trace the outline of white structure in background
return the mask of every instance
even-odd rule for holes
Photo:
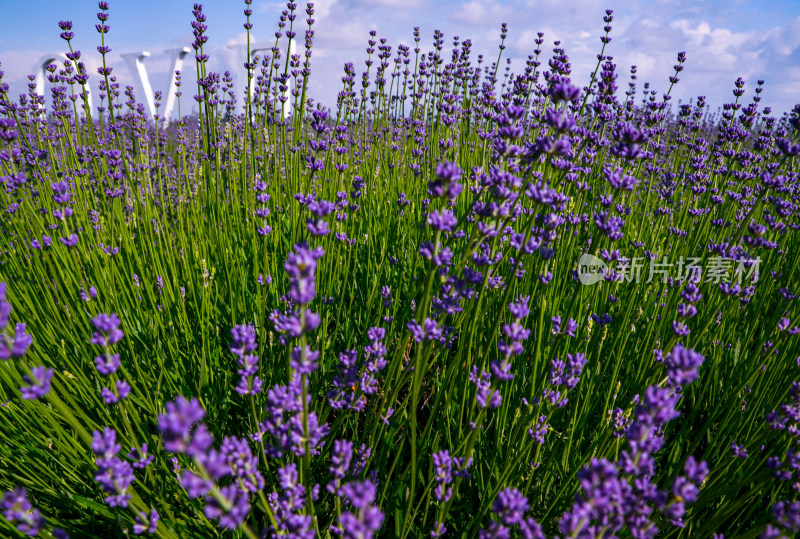
[[[134,93],[137,100],[144,103],[147,111],[151,117],[156,114],[153,88],[150,82],[145,62],[152,54],[148,51],[141,51],[132,53],[125,53],[121,55],[133,76]],[[192,51],[189,47],[167,49],[162,53],[169,56],[171,68],[167,75],[168,79],[164,86],[169,89],[161,96],[165,101],[161,110],[161,116],[165,121],[169,121],[175,106],[176,100],[175,94],[176,90],[175,71],[182,69],[185,57]],[[66,54],[61,53],[44,55],[35,66],[36,76],[35,80],[37,93],[45,95],[48,73],[45,66],[55,63],[63,70],[63,62],[67,60]],[[251,62],[258,53],[271,50],[273,45],[263,42],[251,44]],[[292,102],[290,90],[291,79],[286,85],[290,87],[283,94],[287,99],[283,115],[288,116],[292,108]],[[243,50],[242,58],[246,57],[246,45],[228,45],[228,49]],[[291,39],[289,45],[289,56],[296,54],[296,39]],[[89,106],[92,107],[91,80],[87,86]],[[255,87],[255,72],[259,71],[258,65],[254,71],[254,78],[250,90],[252,99]],[[183,76],[184,86],[195,75]],[[287,62],[287,58],[282,56],[281,63]],[[242,88],[247,85],[246,76]]]
[[[192,51],[189,47],[178,48],[168,49],[166,52],[171,55],[172,60],[172,70],[168,73],[169,81],[169,89],[166,96],[166,100],[163,111],[163,117],[167,123],[170,118],[175,105],[176,99],[175,94],[177,90],[175,75],[175,71],[182,70],[184,58]]]
[[[121,56],[131,72],[134,76],[134,95],[138,102],[144,102],[145,106],[151,117],[155,114],[154,99],[153,92],[147,71],[144,65],[144,60],[152,55],[149,51],[142,51],[138,53],[123,53]]]
[[[250,54],[250,62],[253,62],[257,55],[263,61],[263,52],[268,51],[271,53],[274,44],[266,42],[251,43]],[[260,60],[258,65],[254,68],[253,73],[254,76],[249,90],[251,102],[255,94],[256,79],[257,75],[260,71]],[[284,117],[288,117],[292,107],[291,95],[289,89],[282,94],[288,98],[284,110]],[[296,54],[296,39],[291,39],[289,45],[289,56]],[[245,49],[244,57],[246,55],[246,45],[227,45],[226,48],[231,49]],[[247,86],[248,82],[245,74],[244,79],[243,88]],[[283,56],[281,62],[285,62],[286,58]]]
[[[55,63],[58,67],[56,71],[64,69],[64,62],[68,60],[64,53],[56,53],[46,55],[40,58],[35,65],[35,77],[36,93],[48,97],[46,87],[49,83],[47,78],[50,73],[47,71],[46,66]],[[92,109],[92,103],[91,84],[87,83],[86,87],[89,108]],[[83,112],[83,107],[78,108]]]
[[[287,91],[282,94],[287,98],[286,105],[284,108],[284,117],[288,117],[291,111],[292,107],[292,97],[290,92],[291,88],[291,83],[292,79],[290,78],[287,82]],[[291,59],[291,56],[296,54],[296,40],[292,38],[289,43],[289,59]],[[288,59],[283,57],[282,62],[284,62]],[[301,107],[303,106],[301,103]]]
[[[134,95],[139,102],[144,102],[146,109],[151,117],[156,114],[153,89],[150,82],[144,60],[152,55],[149,51],[142,51],[138,53],[126,53],[121,55],[134,77]],[[169,121],[176,102],[175,94],[176,88],[175,71],[182,69],[184,59],[191,50],[188,46],[164,50],[165,54],[169,55],[171,68],[168,72],[166,88],[168,87],[166,94],[161,96],[167,98],[160,115],[165,121]]]

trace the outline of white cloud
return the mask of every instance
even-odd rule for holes
[[[248,42],[248,36],[247,32],[241,32],[235,37],[227,40],[225,45],[228,47],[242,46],[242,45],[246,46]],[[250,41],[251,45],[259,41],[256,36],[251,30],[250,37]]]
[[[354,0],[358,4],[365,5],[370,7],[377,6],[382,6],[394,8],[412,9],[420,7],[426,4],[430,0]]]
[[[512,16],[512,11],[510,7],[495,1],[472,0],[461,4],[452,9],[450,16],[452,20],[472,25],[487,25],[492,24],[502,18]]]
[[[330,12],[337,0],[318,0],[314,2],[314,12],[315,10],[314,18],[317,22],[317,24],[327,18]]]

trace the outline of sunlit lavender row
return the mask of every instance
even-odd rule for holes
[[[0,72],[0,228],[0,535],[52,537],[455,537],[502,538],[793,537],[800,532],[800,315],[797,298],[800,273],[800,107],[777,114],[764,104],[770,84],[731,77],[732,101],[713,111],[703,97],[674,104],[669,91],[691,72],[691,51],[681,52],[653,86],[614,64],[613,13],[606,10],[593,73],[573,73],[567,52],[540,32],[524,65],[503,57],[509,27],[501,25],[499,49],[478,55],[469,39],[410,31],[414,46],[392,45],[373,31],[365,35],[367,59],[344,65],[337,102],[327,109],[306,92],[314,63],[314,6],[288,2],[278,21],[273,49],[247,55],[245,87],[234,87],[232,74],[207,71],[207,44],[215,34],[199,3],[192,10],[194,68],[174,73],[177,114],[159,114],[168,96],[156,90],[153,116],[107,61],[113,42],[113,11],[101,0],[97,19],[100,87],[91,88],[83,52],[72,49],[72,21],[58,21],[68,61],[49,65],[45,96],[31,75],[28,94],[11,96]],[[243,0],[243,28],[268,27]]]

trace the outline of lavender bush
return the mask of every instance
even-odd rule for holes
[[[113,40],[108,2],[99,2],[100,105],[88,107],[88,76],[69,21],[58,22],[69,60],[49,67],[47,95],[11,96],[0,80],[0,169],[3,245],[0,263],[0,532],[3,536],[312,537],[788,537],[800,532],[800,347],[798,336],[800,106],[779,117],[761,105],[762,84],[735,80],[732,101],[713,113],[702,97],[676,107],[669,95],[690,55],[680,52],[663,96],[631,73],[625,93],[611,52],[612,12],[607,10],[597,66],[588,78],[573,73],[566,51],[556,42],[549,59],[540,33],[525,66],[512,66],[503,59],[506,25],[497,59],[473,54],[470,41],[454,38],[451,50],[438,30],[427,53],[415,28],[414,45],[393,47],[370,31],[364,72],[348,62],[334,109],[325,109],[306,95],[312,65],[314,8],[288,3],[280,18],[274,47],[244,64],[248,87],[234,89],[231,74],[208,71],[206,45],[213,33],[199,3],[192,11],[196,77],[177,73],[179,106],[198,113],[172,121],[149,116],[106,61]],[[292,55],[287,42],[304,32],[305,49]],[[255,19],[246,0],[243,23],[249,34]]]

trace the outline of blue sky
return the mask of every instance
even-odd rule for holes
[[[584,84],[600,50],[604,9],[615,9],[612,40],[607,50],[619,66],[619,87],[624,91],[630,66],[638,66],[639,89],[646,80],[659,92],[666,90],[677,52],[686,50],[688,59],[673,96],[685,100],[704,94],[714,108],[732,99],[733,81],[740,75],[747,81],[745,99],[750,98],[757,79],[766,80],[763,103],[782,113],[800,100],[800,0],[349,0],[317,0],[311,95],[330,105],[340,87],[342,65],[349,60],[362,70],[368,31],[374,29],[395,48],[398,43],[412,43],[412,27],[421,26],[425,48],[431,45],[434,28],[443,30],[448,45],[454,35],[474,40],[473,52],[496,57],[500,23],[509,23],[508,55],[519,70],[525,57],[535,48],[533,42],[537,31],[545,32],[545,52],[549,54],[553,40],[561,40],[573,64],[573,78]],[[64,50],[57,23],[61,18],[74,21],[75,47],[82,50],[91,68],[96,65],[99,36],[94,29],[97,2],[89,0],[0,0],[0,62],[13,96],[25,91],[26,75],[35,71],[37,61],[46,54]],[[135,80],[117,54],[147,50],[153,54],[146,62],[153,89],[166,90],[169,65],[164,49],[191,44],[191,0],[110,0],[111,29],[107,39],[115,72],[124,84]],[[235,0],[213,0],[205,3],[212,70],[243,73],[243,2]],[[272,41],[278,16],[285,3],[253,0],[254,39]]]

